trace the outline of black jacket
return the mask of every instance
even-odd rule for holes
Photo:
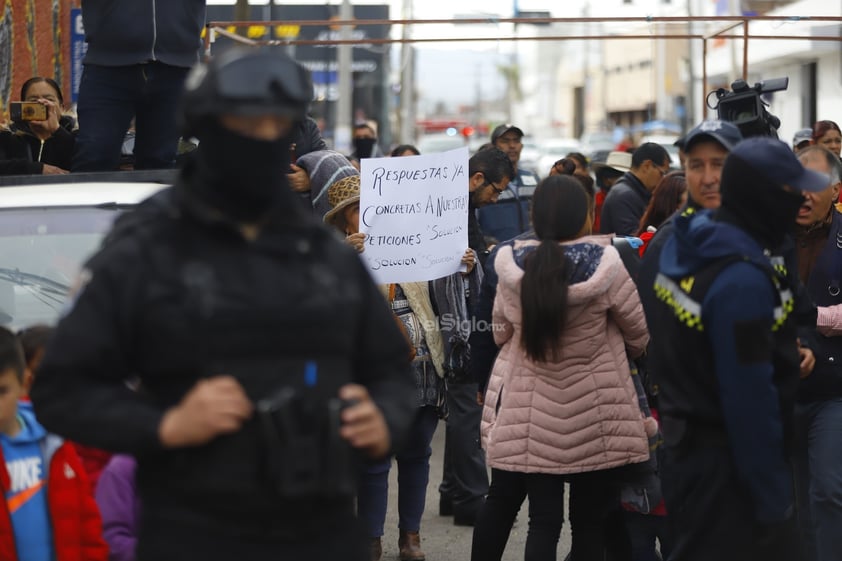
[[[295,156],[296,158],[315,151],[327,150],[328,148],[314,119],[307,117],[297,125],[293,138],[293,142],[295,145]]]
[[[477,207],[470,203],[468,217],[468,247],[476,251],[480,261],[480,264],[484,269],[486,260],[489,254],[487,241],[479,224],[477,216]]]
[[[34,175],[43,173],[43,164],[49,164],[65,170],[70,170],[74,151],[76,132],[73,130],[75,123],[70,117],[62,116],[60,120],[60,126],[49,140],[42,141],[32,134],[26,125],[14,126],[9,130],[0,131],[0,175]]]
[[[806,402],[830,400],[842,397],[842,337],[836,336],[827,337],[814,330],[810,343],[815,355],[816,363],[813,371],[808,377],[801,380],[799,386],[799,400]],[[842,304],[842,295],[839,288],[842,283],[842,250],[838,241],[842,236],[842,214],[834,210],[832,222],[825,247],[819,255],[806,281],[808,292],[818,306],[827,307]],[[814,319],[813,326],[817,325]]]
[[[191,67],[197,62],[201,45],[201,34],[206,20],[206,0],[86,0],[81,4],[85,36],[88,48],[84,63],[105,66],[126,66],[156,61],[172,66]]]
[[[492,322],[492,316],[498,280],[497,272],[494,264],[499,247],[512,246],[516,240],[522,240],[535,239],[534,231],[531,230],[510,240],[505,241],[495,246],[488,256],[483,265],[483,277],[473,313],[475,326],[490,326]],[[494,340],[492,329],[474,329],[471,333],[469,341],[471,350],[471,366],[472,378],[478,385],[479,392],[484,393],[489,380],[491,371],[497,356],[499,349]]]
[[[652,311],[659,305],[654,290],[655,282],[660,266],[660,259],[665,244],[674,235],[675,219],[688,211],[695,212],[701,210],[692,200],[663,222],[649,243],[641,261],[636,284],[648,326],[653,326],[656,321]],[[788,238],[774,253],[782,257],[785,263],[794,297],[793,317],[796,323],[798,335],[802,345],[811,348],[815,347],[816,307],[806,287],[798,278],[797,258],[792,238]],[[657,379],[657,373],[653,372],[651,363],[647,363],[651,380]],[[654,339],[650,339],[649,347],[651,356],[652,345],[658,344]],[[650,385],[648,389],[653,392],[657,390]]]
[[[531,230],[530,209],[531,201],[539,181],[538,176],[533,172],[522,168],[517,170],[516,177],[511,180],[505,190],[499,194],[496,203],[487,205],[478,210],[479,224],[484,234],[498,243],[512,239],[526,232]]]
[[[662,249],[653,308],[647,317],[653,342],[647,362],[653,366],[660,389],[659,403],[666,446],[678,454],[691,450],[705,454],[706,447],[728,447],[733,467],[739,480],[737,500],[750,502],[757,521],[766,524],[789,519],[793,502],[791,474],[787,459],[792,449],[793,427],[792,414],[799,369],[794,297],[784,257],[773,256],[734,219],[711,220],[711,212],[685,213],[674,219],[673,236]],[[698,469],[715,469],[712,463]]]
[[[606,197],[603,205],[600,220],[600,234],[614,233],[619,236],[633,236],[637,235],[640,220],[644,213],[651,197],[650,193],[637,177],[630,172],[626,172],[613,186]]]
[[[256,241],[247,242],[235,228],[199,208],[181,185],[147,201],[119,221],[103,248],[86,264],[86,281],[68,315],[61,321],[40,368],[32,396],[39,420],[51,431],[83,444],[138,456],[138,490],[144,509],[140,542],[148,558],[165,559],[176,541],[196,557],[209,561],[227,559],[218,546],[241,537],[258,539],[268,547],[275,542],[308,541],[338,518],[352,518],[352,498],[289,499],[274,492],[276,472],[266,462],[273,449],[265,443],[257,414],[235,434],[217,437],[205,446],[163,450],[157,432],[165,410],[178,403],[199,379],[225,373],[236,377],[254,404],[285,387],[301,388],[308,370],[300,365],[312,360],[318,367],[318,388],[339,385],[346,378],[366,386],[383,413],[395,444],[403,438],[416,412],[406,344],[386,304],[357,255],[313,219],[292,224],[269,218]],[[124,380],[139,378],[144,396],[128,390]]]

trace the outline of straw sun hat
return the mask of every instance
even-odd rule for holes
[[[323,220],[327,224],[335,226],[339,226],[338,221],[342,219],[344,209],[360,200],[360,176],[354,175],[346,177],[335,182],[328,189],[328,199],[331,209],[325,215]]]

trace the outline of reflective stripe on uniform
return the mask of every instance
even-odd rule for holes
[[[693,299],[673,280],[661,273],[659,273],[656,278],[654,289],[656,297],[668,305],[672,309],[679,321],[685,324],[692,329],[700,331],[704,330],[701,317],[701,304]],[[681,281],[688,281],[692,287],[692,276]]]

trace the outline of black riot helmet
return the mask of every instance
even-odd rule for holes
[[[182,131],[185,137],[198,136],[204,121],[225,114],[247,115],[266,114],[286,116],[296,121],[303,120],[313,95],[313,87],[309,71],[276,48],[267,47],[257,48],[232,47],[205,63],[198,63],[188,75],[182,100]]]

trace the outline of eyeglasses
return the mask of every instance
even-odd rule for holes
[[[665,169],[656,165],[653,162],[653,167],[660,173],[660,177],[663,178],[668,172],[669,174],[669,169],[668,167]]]
[[[499,194],[503,193],[505,191],[505,187],[500,188],[496,186],[493,182],[486,180],[486,184],[491,186],[494,191]]]

